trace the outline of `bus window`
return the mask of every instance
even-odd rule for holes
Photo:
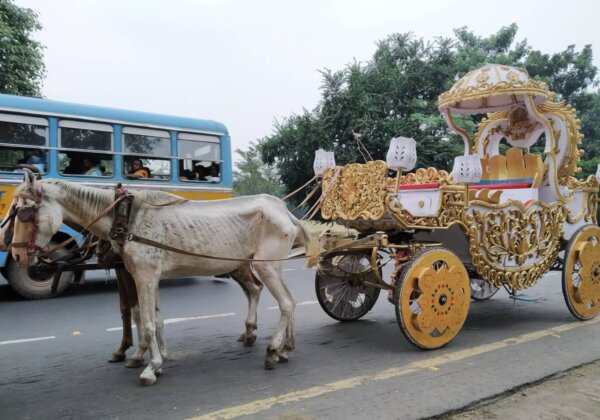
[[[133,127],[123,127],[124,171],[125,177],[132,179],[158,179],[167,180],[171,178],[171,160],[170,135],[168,131],[145,129]]]
[[[30,117],[8,114],[0,114],[0,172],[22,172],[26,168],[34,172],[43,173],[47,173],[48,163],[47,150],[48,128],[48,121],[42,118]]]
[[[178,133],[178,153],[179,179],[183,181],[212,182],[221,182],[221,158],[219,138],[215,136],[186,133]]]
[[[100,177],[112,177],[114,172],[113,140],[113,130],[112,125],[63,120],[59,124],[59,172],[64,175],[76,175]]]

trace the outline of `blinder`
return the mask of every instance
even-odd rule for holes
[[[16,216],[20,222],[25,223],[33,223],[35,222],[36,210],[34,206],[28,206],[24,207],[18,207],[17,209]]]

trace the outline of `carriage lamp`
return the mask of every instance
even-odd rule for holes
[[[391,139],[389,148],[386,157],[386,162],[389,169],[397,171],[395,192],[398,192],[401,175],[403,170],[406,171],[410,171],[415,167],[417,159],[416,142],[413,138],[399,137]]]
[[[321,177],[326,169],[333,168],[336,166],[335,159],[333,151],[329,152],[322,149],[318,149],[315,153],[315,159],[313,165],[314,172],[316,177]]]
[[[455,182],[460,183],[475,183],[479,182],[482,176],[482,168],[480,158],[478,155],[464,155],[455,157],[454,165],[452,172],[452,176]]]

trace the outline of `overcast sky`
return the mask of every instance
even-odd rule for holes
[[[600,67],[600,4],[598,0],[489,1],[369,0],[307,0],[297,1],[275,0],[139,0],[15,0],[16,4],[36,10],[44,27],[36,36],[45,46],[46,77],[42,91],[46,98],[89,104],[217,120],[229,128],[233,149],[246,148],[249,142],[271,134],[274,120],[315,107],[320,97],[320,68],[338,70],[354,60],[368,61],[374,52],[376,42],[395,32],[410,32],[429,41],[438,36],[452,36],[455,28],[466,26],[480,36],[487,36],[514,22],[519,26],[517,40],[527,39],[531,46],[546,53],[562,51],[570,44],[575,44],[579,52],[585,44],[592,44],[596,65]]]

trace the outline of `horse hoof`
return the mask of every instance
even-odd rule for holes
[[[267,359],[265,361],[265,369],[268,370],[273,370],[276,366],[278,362],[277,360]]]
[[[148,373],[144,371],[139,377],[140,385],[144,386],[148,386],[153,385],[156,381],[156,376],[150,372],[148,372]]]
[[[131,358],[126,362],[125,367],[130,368],[135,368],[143,366],[143,359],[135,359]]]
[[[246,336],[244,342],[244,346],[249,347],[251,347],[255,342],[257,338],[258,337],[254,334],[248,336]]]
[[[278,356],[276,351],[275,350],[271,350],[267,349],[267,355],[265,359],[265,368],[266,370],[270,370],[274,369],[279,361],[279,356]]]
[[[110,359],[106,362],[111,363],[119,363],[125,361],[126,357],[125,354],[120,355],[114,354],[113,354],[111,359]]]

